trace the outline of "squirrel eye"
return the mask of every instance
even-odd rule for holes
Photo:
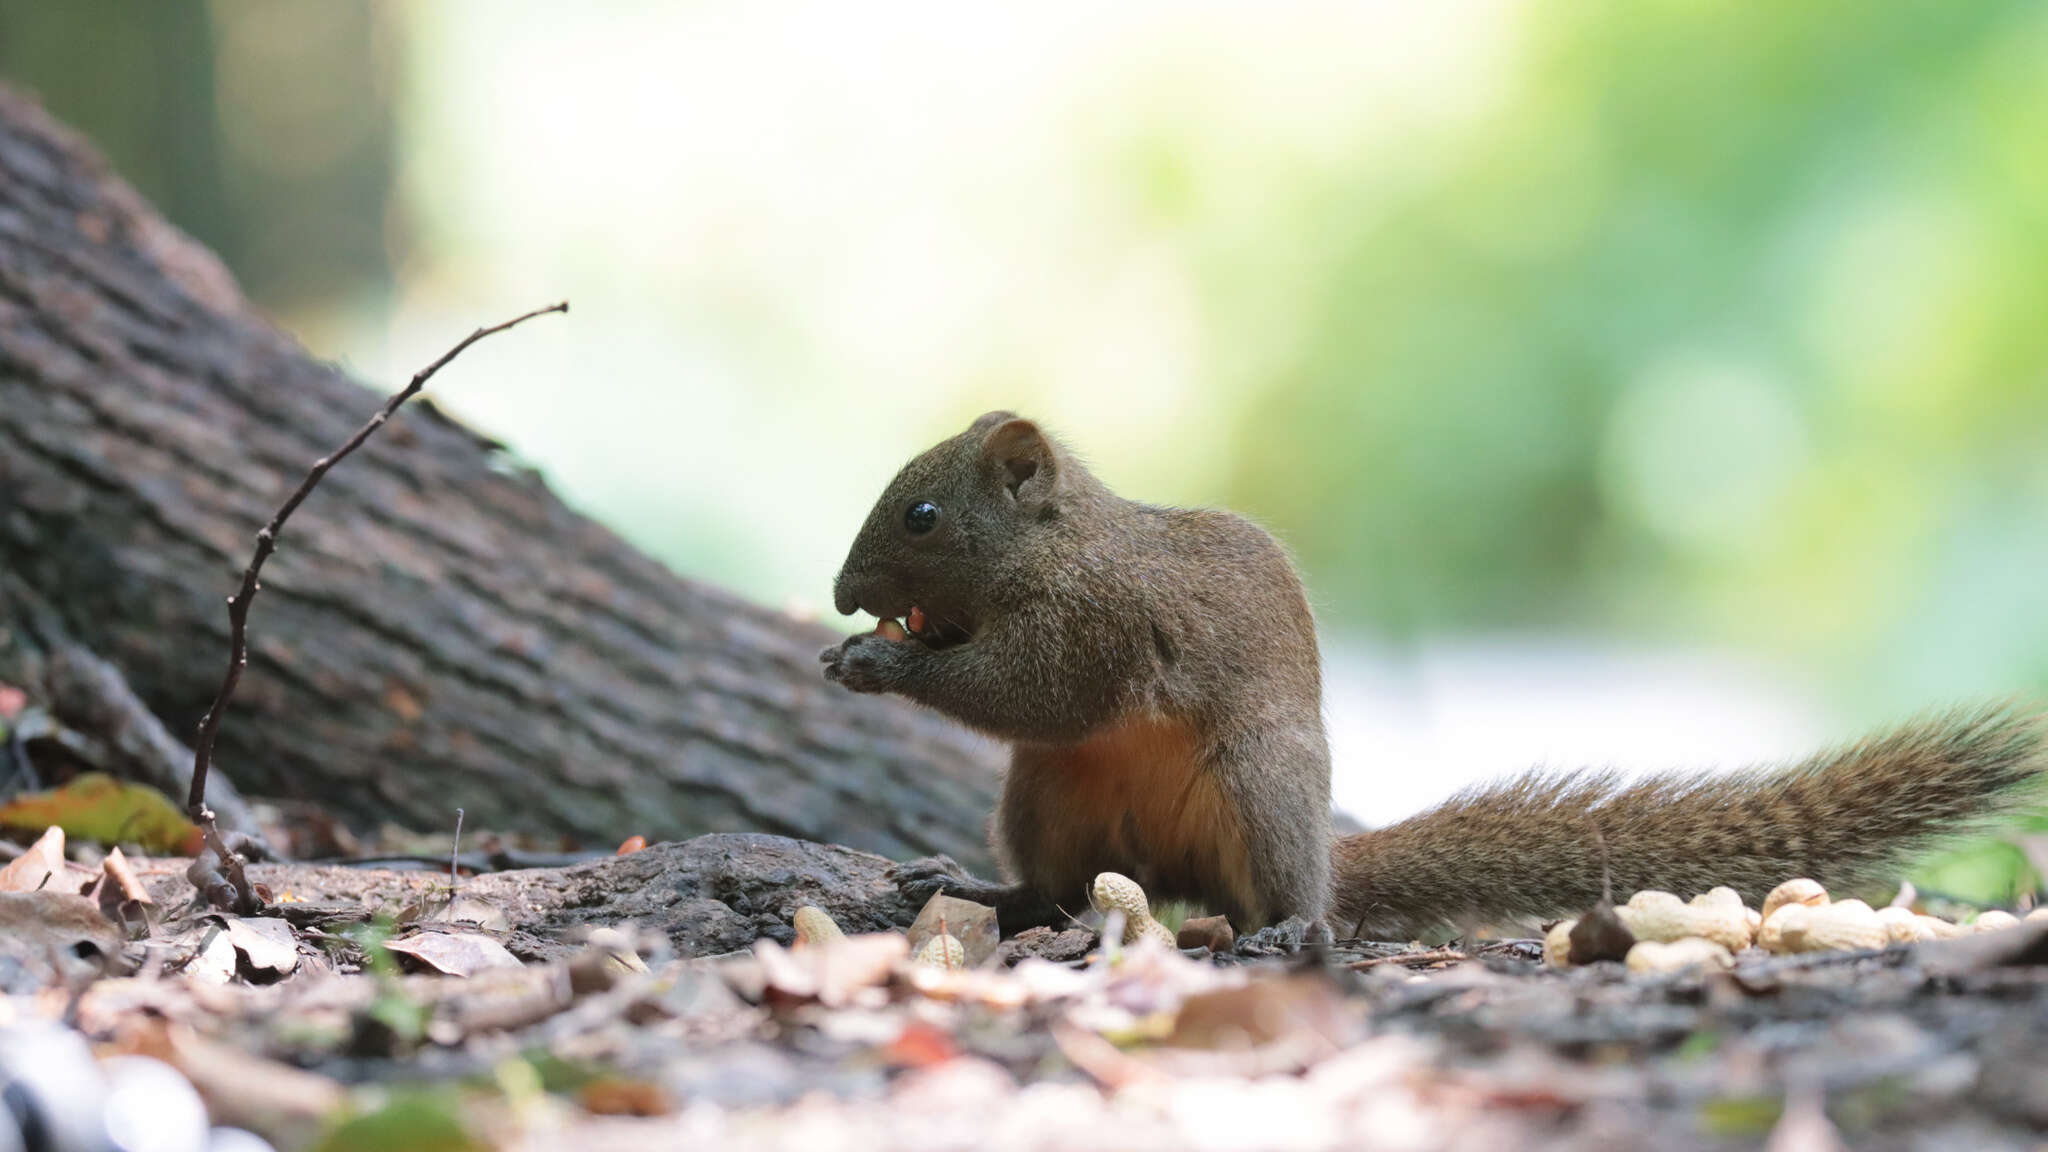
[[[905,526],[912,535],[921,535],[931,532],[936,525],[939,515],[939,507],[928,501],[918,501],[909,506],[905,514]]]

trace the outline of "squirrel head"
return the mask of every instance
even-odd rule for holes
[[[1032,534],[1044,531],[1060,518],[1062,502],[1079,470],[1036,424],[1004,410],[981,415],[969,428],[915,457],[898,472],[864,522],[835,581],[835,605],[845,615],[862,609],[883,620],[910,616],[911,630],[927,643],[944,645],[969,639],[985,604],[987,591],[1012,570],[1014,557]]]

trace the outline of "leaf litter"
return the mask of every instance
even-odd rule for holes
[[[1944,1144],[2025,1147],[2048,1117],[2048,932],[2029,929],[1859,955],[1739,959],[1735,971],[1644,980],[1609,962],[1563,972],[1541,968],[1535,941],[1436,946],[1344,942],[1325,955],[1241,962],[1151,941],[1108,948],[1083,924],[995,941],[990,911],[950,897],[925,908],[911,932],[822,933],[793,948],[768,937],[723,956],[679,956],[667,936],[628,924],[547,930],[494,886],[356,874],[353,905],[331,872],[270,865],[274,888],[311,895],[245,918],[172,900],[184,861],[105,856],[97,875],[64,861],[54,838],[10,864],[8,883],[43,887],[0,893],[0,1038],[38,1021],[70,1021],[102,1057],[149,1057],[182,1074],[218,1123],[245,1126],[281,1147],[561,1147],[970,1148],[1445,1148],[1631,1146],[1710,1148],[1761,1141],[1786,1150]],[[939,966],[912,959],[917,933],[961,941],[969,963]]]

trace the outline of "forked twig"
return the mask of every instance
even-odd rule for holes
[[[260,589],[259,570],[274,551],[285,522],[332,467],[355,451],[434,375],[474,343],[541,315],[568,311],[568,303],[564,301],[525,313],[505,322],[475,330],[418,373],[338,449],[315,462],[304,479],[257,535],[255,549],[238,591],[228,601],[231,651],[221,687],[198,727],[187,813],[202,829],[205,846],[187,874],[215,908],[247,914],[262,904],[246,877],[241,858],[228,849],[217,828],[215,816],[205,802],[205,789],[221,717],[247,663],[247,618],[251,602]]]

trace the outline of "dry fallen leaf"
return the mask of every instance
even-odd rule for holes
[[[878,990],[907,954],[907,938],[891,932],[846,937],[810,945],[800,951],[790,951],[765,938],[756,941],[754,953],[764,984],[764,994],[772,993],[786,1000],[815,1000],[829,1007],[849,1004],[865,990]]]
[[[964,968],[980,967],[995,951],[1000,939],[995,909],[985,905],[950,896],[940,891],[929,899],[908,931],[910,951],[915,954],[944,929],[946,934],[959,941],[965,953]]]
[[[220,985],[231,983],[237,971],[237,954],[226,929],[210,921],[177,939],[177,943],[191,947],[193,951],[182,969],[185,974],[202,983]]]
[[[1340,992],[1320,974],[1303,974],[1280,979],[1267,979],[1227,989],[1190,995],[1181,1006],[1166,1043],[1180,1048],[1241,1049],[1267,1044],[1289,1037],[1318,1036],[1337,1044],[1345,1038],[1346,1003]]]
[[[114,847],[102,862],[102,875],[94,894],[97,905],[107,919],[122,926],[133,939],[149,935],[153,930],[155,905],[119,847]]]
[[[116,955],[123,944],[123,934],[102,916],[92,900],[78,894],[44,890],[37,892],[0,892],[0,955],[14,960],[45,981],[57,974],[49,970],[53,956],[65,963],[76,957],[85,960]]]
[[[227,1045],[199,1037],[186,1028],[166,1028],[158,1055],[180,1070],[205,1099],[217,1123],[238,1124],[269,1131],[303,1131],[310,1137],[319,1122],[333,1115],[347,1099],[344,1089],[331,1079],[278,1062],[254,1056]]]
[[[289,923],[283,919],[268,917],[223,917],[228,940],[236,952],[240,953],[252,975],[279,977],[289,974],[297,968],[299,961],[297,941]]]
[[[1234,944],[1235,934],[1226,916],[1216,915],[1186,919],[1177,933],[1176,945],[1181,948],[1208,947],[1212,952],[1221,953],[1230,951]]]
[[[62,828],[52,825],[22,855],[0,870],[0,892],[22,892],[55,891],[76,893],[82,889],[82,884],[68,887],[69,879],[66,874],[65,835]]]
[[[457,896],[445,907],[428,918],[429,922],[442,923],[465,924],[487,931],[505,931],[510,929],[512,923],[502,909],[490,904],[463,896]]]
[[[949,1032],[927,1021],[912,1019],[904,1023],[901,1031],[882,1048],[882,1059],[895,1066],[917,1068],[945,1062],[958,1055],[958,1048]]]
[[[464,977],[485,969],[523,967],[520,961],[495,939],[476,933],[421,932],[386,942],[384,946],[389,951],[411,957],[441,974]]]
[[[657,1084],[645,1080],[606,1076],[587,1082],[578,1089],[578,1102],[585,1110],[594,1114],[648,1117],[668,1114],[674,1109],[666,1092]]]

